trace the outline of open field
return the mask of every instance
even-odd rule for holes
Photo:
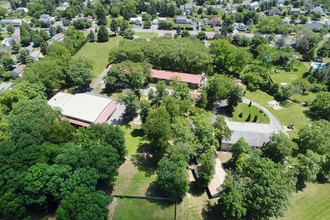
[[[302,220],[322,220],[329,219],[330,213],[330,183],[325,184],[321,184],[311,183],[313,184],[308,184],[304,191],[292,194],[290,198],[290,204],[283,218],[278,219],[285,220],[293,220],[297,219]]]
[[[92,42],[94,43],[89,42],[83,47],[81,48],[75,56],[80,56],[86,57],[93,61],[93,69],[94,77],[100,74],[105,68],[108,63],[109,52],[110,48],[116,47],[119,46],[119,43],[122,38],[121,36],[116,36],[118,37],[110,38],[111,39],[107,42],[103,43]]]
[[[125,133],[125,137],[128,154],[127,155],[125,163],[119,168],[119,174],[115,184],[113,194],[141,196],[163,196],[154,185],[156,178],[154,163],[148,159],[141,157],[141,153],[146,151],[147,145],[147,141],[143,140],[143,133],[140,126],[120,126]],[[174,219],[175,204],[169,202],[141,199],[121,198],[117,198],[117,203],[112,214],[111,212],[112,219]],[[217,199],[209,200],[205,191],[196,190],[193,183],[189,192],[182,202],[177,205],[177,219],[198,220],[202,219],[203,210],[209,202],[213,203],[217,201]]]
[[[258,108],[254,106],[250,106],[249,108],[249,105],[244,103],[239,103],[238,106],[236,106],[232,117],[228,119],[239,122],[248,122],[267,123],[265,124],[269,123],[269,119],[267,115],[261,110]]]
[[[266,93],[259,90],[254,92],[247,91],[245,97],[262,105],[268,109],[279,121],[282,125],[286,126],[290,124],[294,124],[295,129],[294,131],[290,131],[288,132],[291,138],[297,138],[298,132],[298,131],[304,127],[309,123],[310,119],[306,117],[304,111],[308,110],[308,108],[302,106],[302,105],[294,103],[289,103],[284,107],[283,108],[278,110],[274,110],[267,102],[274,100],[274,98]]]
[[[135,220],[141,219],[146,220],[163,219],[165,220],[170,219],[174,219],[175,210],[175,206],[173,204],[163,201],[155,201],[140,199],[134,199],[118,198],[117,203],[118,201],[113,218],[115,220],[126,220],[137,219]]]
[[[280,73],[276,74],[277,73],[273,73],[270,75],[274,82],[279,83],[292,83],[293,81],[302,77],[303,73],[307,72],[308,70],[304,64],[300,62],[299,62],[296,67],[296,70],[298,71],[292,70],[288,72],[280,69]]]

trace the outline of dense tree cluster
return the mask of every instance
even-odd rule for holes
[[[2,128],[7,131],[7,136],[2,136],[0,152],[1,163],[0,202],[0,216],[4,219],[20,219],[27,215],[27,210],[38,210],[45,213],[51,210],[57,210],[56,216],[60,219],[75,219],[79,215],[83,219],[92,214],[96,218],[107,219],[107,206],[109,199],[98,189],[98,185],[111,185],[114,181],[117,174],[117,170],[125,155],[125,146],[123,134],[119,128],[104,124],[91,125],[90,127],[77,129],[60,118],[59,112],[51,108],[42,97],[36,97],[36,93],[42,95],[43,88],[25,81],[22,85],[15,89],[16,93],[22,90],[27,92],[27,97],[13,103],[10,112],[3,115],[8,115],[7,124]],[[1,105],[8,105],[6,102]]]
[[[205,72],[211,60],[211,57],[207,49],[200,42],[187,39],[154,38],[149,41],[141,39],[130,41],[124,41],[119,48],[116,48],[110,51],[109,63],[113,62],[118,63],[127,60],[134,62],[141,62],[145,61],[150,63],[153,67],[167,70],[187,72],[192,73],[198,73]]]

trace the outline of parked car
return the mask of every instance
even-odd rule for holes
[[[316,62],[323,62],[323,57],[315,57],[314,60]]]

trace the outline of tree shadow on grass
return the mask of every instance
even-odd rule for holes
[[[202,215],[203,219],[207,220],[211,220],[226,219],[226,218],[222,216],[220,210],[219,212],[219,207],[216,206],[218,205],[212,205],[209,201],[208,203],[204,209],[203,208]]]
[[[194,182],[190,182],[189,187],[189,193],[194,196],[198,196],[197,197],[202,195],[203,193],[204,195],[205,189],[200,187],[196,181],[192,181]]]
[[[157,183],[157,181],[153,181],[149,186],[147,190],[145,195],[148,197],[154,197],[169,198],[161,192]],[[175,204],[175,202],[173,201],[159,200],[153,199],[148,200],[152,203],[155,203],[163,209],[167,208]]]
[[[155,173],[157,167],[158,159],[159,158],[154,157],[152,153],[150,153],[151,151],[150,145],[147,143],[142,143],[144,144],[140,144],[137,150],[136,154],[132,155],[131,160],[132,164],[137,167],[139,171],[143,171],[147,177],[149,177]]]
[[[143,137],[144,136],[144,132],[142,128],[138,129],[137,128],[133,130],[132,129],[131,136],[134,137]]]

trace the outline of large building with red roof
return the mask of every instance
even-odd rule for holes
[[[185,73],[175,72],[162,70],[152,69],[151,72],[151,76],[153,80],[153,81],[157,82],[158,81],[163,80],[168,83],[173,80],[176,79],[181,82],[187,83],[191,88],[197,88],[200,86],[201,86],[203,78],[202,75],[200,75]]]
[[[59,92],[47,102],[49,105],[60,110],[62,115],[66,117],[68,121],[72,124],[86,127],[94,123],[104,123],[108,121],[108,120],[117,108],[117,104],[114,100],[104,97],[96,96],[84,93],[72,95],[67,93]]]

